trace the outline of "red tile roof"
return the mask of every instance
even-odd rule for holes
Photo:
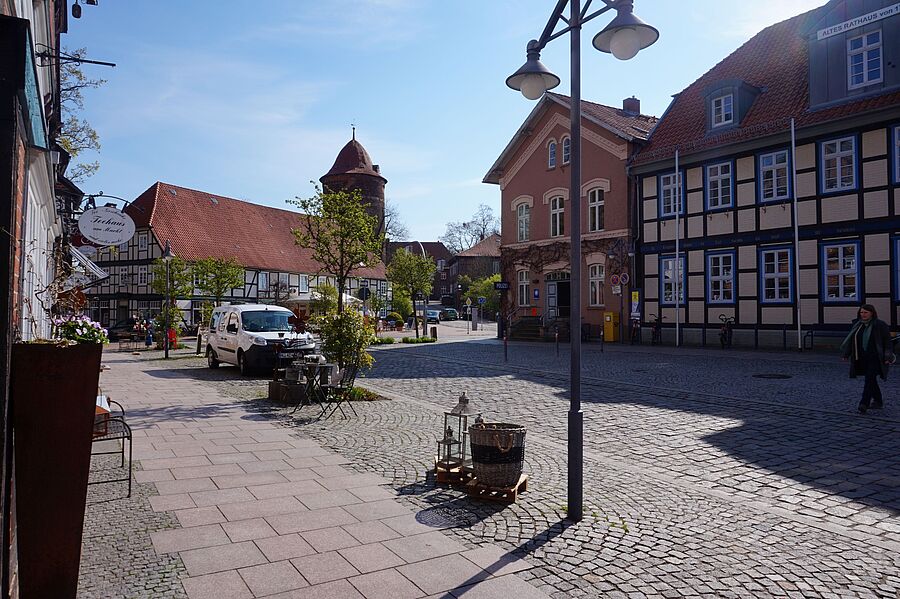
[[[500,249],[501,239],[499,234],[494,234],[487,237],[472,247],[458,254],[457,257],[500,257]]]
[[[411,251],[418,254],[419,250],[418,246],[420,242],[427,256],[434,258],[435,260],[442,259],[447,261],[452,257],[452,253],[448,250],[442,242],[428,242],[430,241],[419,242],[414,240],[412,241],[397,241],[388,243],[387,251],[388,261],[398,249],[409,247]]]
[[[900,91],[858,100],[819,110],[809,110],[809,68],[807,33],[833,4],[829,4],[776,24],[764,29],[678,94],[650,137],[649,143],[637,154],[633,164],[644,164],[673,157],[676,148],[686,154],[788,131],[793,116],[797,128],[822,123],[897,104],[900,100]],[[717,83],[729,79],[739,79],[762,90],[738,127],[713,135],[707,134],[705,92]]]
[[[634,141],[641,142],[646,140],[658,120],[657,117],[626,112],[622,109],[582,100],[582,119],[590,121],[629,142]],[[547,91],[513,136],[483,179],[483,183],[499,184],[504,169],[522,142],[534,133],[534,125],[554,104],[562,106],[568,112],[572,100],[567,96]]]
[[[156,238],[162,246],[168,240],[175,255],[190,261],[210,257],[226,259],[233,258],[245,267],[310,274],[318,273],[321,267],[312,257],[312,251],[295,245],[291,229],[298,227],[306,214],[254,204],[244,201],[163,183],[156,182],[124,210],[134,219],[137,227],[152,227]],[[355,275],[368,278],[385,279],[384,264],[358,271]]]
[[[628,113],[622,109],[592,102],[582,100],[582,115],[603,125],[625,139],[634,138],[638,140],[646,140],[657,121],[657,117],[648,115]],[[547,92],[547,96],[562,105],[568,110],[571,104],[571,97],[551,92]]]

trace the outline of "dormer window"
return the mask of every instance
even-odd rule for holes
[[[733,95],[731,93],[714,98],[712,101],[712,126],[717,127],[733,123],[734,121],[734,108]]]
[[[848,89],[854,89],[881,82],[883,78],[882,61],[882,42],[881,31],[877,30],[848,40]]]

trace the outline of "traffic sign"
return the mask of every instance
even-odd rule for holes
[[[630,279],[629,275],[627,272],[623,272],[620,276],[620,284],[625,285],[629,283]]]
[[[499,282],[494,282],[494,289],[498,291],[505,291],[510,289],[510,283],[506,281],[497,281]]]
[[[612,294],[618,296],[622,294],[622,289],[621,285],[612,285]]]
[[[472,305],[472,301],[470,297],[468,298],[466,298],[466,306],[470,306]]]
[[[620,276],[617,274],[612,274],[610,278],[610,284],[614,287],[618,286],[620,283]]]
[[[477,299],[478,303],[482,305],[485,304],[486,300],[486,297],[482,296],[479,296]]]
[[[369,299],[371,292],[370,287],[361,287],[358,292],[358,296],[363,302]]]

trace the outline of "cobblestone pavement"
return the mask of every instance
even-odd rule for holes
[[[383,475],[415,508],[459,523],[453,533],[466,543],[492,542],[541,566],[519,575],[556,597],[900,597],[900,396],[897,379],[885,383],[886,409],[860,416],[853,413],[862,381],[848,381],[845,366],[830,356],[658,348],[584,346],[582,399],[585,416],[585,519],[576,526],[563,521],[566,498],[566,430],[568,353],[549,344],[512,344],[508,363],[503,363],[503,346],[491,340],[376,349],[376,367],[358,382],[392,400],[354,404],[360,417],[315,423],[304,417],[289,418],[284,410],[259,400],[260,411],[349,459],[348,467]],[[490,419],[527,424],[526,470],[531,477],[528,489],[512,507],[471,501],[461,491],[437,486],[427,474],[444,410],[452,407],[465,389]],[[235,369],[205,370],[200,360],[174,360],[172,375],[198,380],[234,397],[251,399],[263,394],[266,381],[240,379]],[[761,374],[790,378],[755,378]]]

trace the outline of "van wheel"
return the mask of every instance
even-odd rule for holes
[[[208,347],[206,353],[208,365],[209,368],[214,369],[219,367],[220,363],[217,358],[216,354],[212,347]]]
[[[241,375],[246,376],[250,375],[250,369],[247,364],[244,353],[242,351],[238,351],[237,357],[238,367]]]

